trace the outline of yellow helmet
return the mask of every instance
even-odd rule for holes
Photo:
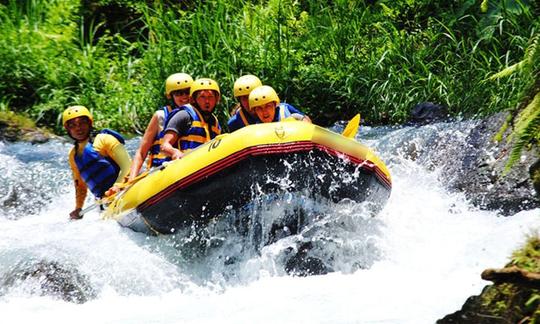
[[[277,94],[273,88],[269,86],[264,85],[256,88],[249,94],[249,111],[254,114],[254,108],[260,106],[264,105],[270,102],[275,102],[279,106],[280,100]]]
[[[234,97],[238,97],[246,95],[249,95],[250,92],[257,87],[262,86],[262,83],[259,78],[253,75],[244,75],[239,78],[235,81],[233,89],[234,95]]]
[[[85,107],[80,105],[75,105],[77,106],[71,106],[66,109],[63,113],[62,118],[62,123],[65,127],[67,122],[72,119],[83,116],[88,117],[92,125],[93,123],[93,118],[89,110]]]
[[[193,78],[188,74],[184,73],[176,73],[171,75],[166,79],[165,84],[165,95],[169,98],[172,91],[180,90],[190,88],[193,82]]]
[[[220,90],[219,86],[217,82],[211,79],[207,78],[201,78],[194,81],[190,89],[190,97],[193,97],[193,94],[198,91],[205,90],[211,90],[216,91],[220,96]]]

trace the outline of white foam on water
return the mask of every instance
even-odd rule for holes
[[[527,235],[538,235],[540,209],[521,212],[511,217],[501,217],[495,212],[481,211],[471,206],[461,194],[449,193],[438,180],[437,171],[428,171],[411,161],[403,160],[392,164],[393,190],[387,205],[377,217],[382,225],[375,241],[382,255],[371,267],[348,273],[337,272],[319,276],[297,277],[275,274],[262,267],[255,266],[246,270],[256,272],[237,281],[202,284],[193,282],[179,260],[170,260],[176,254],[167,252],[168,246],[159,251],[160,238],[147,237],[121,227],[113,221],[102,221],[94,211],[80,221],[69,221],[66,216],[73,207],[73,192],[57,198],[40,213],[15,220],[0,219],[0,270],[1,274],[24,258],[55,260],[77,269],[97,291],[97,296],[84,304],[70,303],[51,296],[38,296],[14,289],[0,297],[0,313],[4,322],[31,323],[48,322],[65,323],[250,323],[433,323],[440,318],[459,309],[469,296],[479,294],[484,286],[490,284],[479,277],[482,270],[491,267],[502,267],[508,262],[512,251],[524,243]],[[271,246],[261,252],[260,261],[273,251]]]

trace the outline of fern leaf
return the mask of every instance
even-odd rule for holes
[[[524,71],[524,73],[528,73],[535,69],[535,64],[538,63],[540,55],[540,33],[537,33],[531,37],[529,41],[530,45],[527,46],[524,56],[522,60],[504,69],[489,77],[488,80],[494,80],[506,77],[516,72]]]
[[[522,69],[525,64],[526,66],[526,62],[527,61],[523,60],[510,66],[504,69],[489,77],[488,80],[494,80],[506,77]]]
[[[525,58],[531,66],[533,69],[534,67],[534,63],[536,63],[537,59],[540,55],[540,33],[538,33],[531,37],[530,44],[526,49]]]
[[[514,134],[520,134],[523,129],[527,127],[530,121],[540,114],[540,92],[538,92],[533,99],[519,114],[515,120],[513,133],[509,136],[508,140],[510,141]]]
[[[504,174],[506,174],[516,162],[520,159],[522,150],[532,141],[539,136],[540,132],[540,91],[524,110],[523,112],[528,111],[525,116],[522,112],[511,137],[517,137],[517,139],[514,143],[511,150],[507,164],[506,163]]]
[[[497,142],[501,142],[503,138],[503,136],[506,131],[511,124],[513,120],[513,118],[512,114],[508,114],[506,118],[506,119],[501,127],[498,132],[494,135],[493,140]]]
[[[524,130],[518,139],[514,144],[510,153],[509,158],[504,170],[503,174],[507,174],[515,163],[521,159],[521,153],[525,147],[525,146],[529,144],[532,139],[536,137],[537,134],[540,129],[540,113],[536,118],[532,120]]]

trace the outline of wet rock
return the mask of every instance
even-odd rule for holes
[[[4,183],[0,185],[0,192],[3,192],[3,195],[0,195],[0,217],[5,217],[14,220],[29,215],[36,214],[42,209],[43,205],[49,203],[52,199],[53,193],[50,191],[38,190],[30,183],[16,183],[7,187]],[[37,205],[36,201],[42,202]]]
[[[271,226],[269,231],[266,246],[288,236],[293,235],[300,233],[301,229],[306,226],[307,222],[309,218],[306,214],[305,210],[301,208],[294,208],[294,209],[285,211],[283,215],[279,218],[274,221]]]
[[[494,138],[506,118],[506,113],[501,113],[482,120],[470,133],[465,140],[466,144],[443,172],[449,187],[456,190],[463,191],[473,204],[482,209],[497,210],[503,215],[511,215],[523,210],[540,207],[540,201],[534,193],[533,184],[529,174],[529,167],[538,159],[539,153],[534,150],[522,152],[522,158],[505,176],[504,171],[508,158],[508,150],[505,139],[497,143]]]
[[[0,295],[4,295],[12,289],[21,289],[26,292],[34,295],[45,296],[52,296],[69,302],[78,303],[84,303],[96,297],[96,293],[89,283],[88,278],[80,273],[75,269],[59,263],[55,261],[41,260],[35,263],[22,262],[13,266],[12,270],[0,277]]]
[[[58,139],[60,138],[49,131],[32,125],[34,123],[25,119],[21,122],[22,117],[18,116],[16,118],[14,114],[9,114],[0,116],[0,141],[7,141],[11,142],[22,141],[26,141],[35,144],[44,143],[52,139]]]
[[[430,102],[423,102],[415,105],[411,111],[411,118],[410,122],[414,124],[421,125],[428,124],[434,122],[441,121],[448,118],[448,110],[444,105],[437,104]]]
[[[289,275],[300,276],[319,275],[326,274],[334,271],[325,265],[323,261],[318,258],[312,257],[308,255],[313,246],[311,242],[306,242],[299,246],[297,252],[287,261],[285,266],[285,270]]]
[[[504,283],[512,283],[523,287],[536,289],[540,289],[540,273],[531,272],[516,266],[511,266],[500,269],[494,269],[492,268],[484,270],[481,275],[481,279],[491,281],[497,284]]]
[[[510,284],[486,286],[479,296],[472,296],[468,298],[461,309],[438,320],[436,324],[448,324],[452,323],[467,324],[530,323],[535,311],[539,306],[540,301],[533,302],[532,305],[529,301],[534,297],[537,290],[531,289],[519,289]],[[528,303],[530,307],[522,307]]]
[[[540,159],[538,159],[529,169],[529,171],[530,177],[532,181],[533,187],[535,189],[537,198],[540,198]]]
[[[22,135],[20,138],[20,140],[29,142],[33,144],[45,143],[46,142],[54,138],[58,139],[59,137],[56,136],[38,129],[39,130],[23,130],[21,131]]]

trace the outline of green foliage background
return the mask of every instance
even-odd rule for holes
[[[399,0],[360,1],[270,0],[147,1],[139,0],[1,0],[0,5],[0,110],[9,110],[30,115],[38,123],[62,131],[59,119],[62,111],[69,105],[82,104],[93,110],[98,127],[108,126],[125,132],[142,132],[153,111],[164,104],[163,87],[165,77],[176,72],[185,72],[197,77],[213,77],[221,84],[223,99],[217,111],[222,122],[226,122],[228,109],[235,103],[232,97],[232,84],[239,75],[253,73],[277,90],[281,98],[309,114],[316,123],[324,125],[350,118],[359,111],[368,123],[398,123],[407,121],[411,107],[420,102],[430,101],[446,105],[453,116],[471,116],[484,115],[515,107],[527,96],[538,75],[513,75],[503,78],[487,78],[523,59],[526,49],[540,26],[538,3],[524,0],[475,1]]]

